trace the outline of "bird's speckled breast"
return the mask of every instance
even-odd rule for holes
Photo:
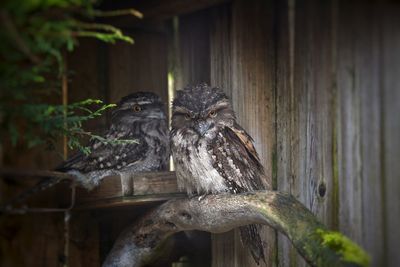
[[[171,141],[174,148],[173,150],[172,148],[179,190],[186,190],[189,195],[215,193],[227,191],[227,187],[223,178],[212,165],[213,160],[211,151],[206,150],[208,149],[206,140],[202,140],[197,143],[195,135],[191,138],[187,136],[183,137],[180,131],[178,131],[172,135]]]
[[[127,166],[126,170],[133,169],[136,173],[141,172],[166,170],[167,168],[169,157],[169,153],[168,130],[166,122],[163,120],[154,120],[154,119],[140,125],[140,136],[143,136],[149,148],[146,152],[146,155],[143,160],[131,164]]]

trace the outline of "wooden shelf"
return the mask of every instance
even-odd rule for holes
[[[178,192],[176,180],[175,172],[149,172],[129,177],[130,181],[127,183],[132,187],[131,194],[125,195],[122,189],[122,182],[119,176],[106,177],[101,184],[101,185],[91,191],[88,191],[82,188],[77,188],[75,209],[84,209],[103,208],[127,206],[137,206],[166,201],[173,198],[185,197],[185,194]]]

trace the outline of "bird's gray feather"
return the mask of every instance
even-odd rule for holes
[[[206,85],[200,85],[187,88],[178,92],[173,104],[172,128],[171,133],[171,148],[176,170],[179,188],[186,191],[190,195],[214,194],[222,192],[227,192],[235,194],[249,191],[265,189],[264,170],[253,145],[253,141],[246,131],[237,124],[234,112],[226,96],[221,89],[210,87]],[[259,263],[260,259],[265,260],[263,244],[259,232],[259,226],[255,225],[240,227],[242,241],[249,249],[255,261]]]

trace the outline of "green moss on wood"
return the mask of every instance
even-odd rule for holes
[[[332,223],[331,228],[332,226],[334,230],[337,230],[339,226],[339,207],[340,203],[339,200],[339,176],[338,155],[337,148],[336,129],[334,132],[333,144],[332,151],[332,167],[333,171],[332,176],[333,181],[332,186],[332,206],[331,210],[332,218]]]
[[[338,144],[338,109],[337,105],[338,97],[337,91],[338,89],[335,81],[332,88],[332,109],[333,111],[331,116],[332,126],[332,172],[333,170],[332,177],[333,181],[332,196],[332,223],[331,227],[335,230],[337,230],[339,226],[339,204],[340,206],[339,197],[339,167]]]
[[[370,263],[370,258],[368,254],[361,248],[339,232],[330,231],[326,231],[321,229],[317,229],[316,233],[322,240],[322,245],[325,246],[334,251],[341,256],[341,260],[346,262],[353,263],[359,266],[363,266],[367,267]]]

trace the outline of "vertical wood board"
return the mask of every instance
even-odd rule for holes
[[[232,94],[231,90],[232,86],[232,61],[231,38],[231,24],[232,8],[231,3],[211,10],[212,20],[210,31],[210,44],[211,78],[211,85],[226,89],[225,92],[231,99]],[[234,230],[224,233],[211,235],[212,241],[212,267],[227,266],[235,266],[236,259],[235,254],[235,235]]]
[[[194,85],[200,83],[210,83],[210,56],[209,33],[209,14],[208,10],[206,10],[183,16],[179,18],[179,33],[180,38],[179,42],[180,46],[180,61],[182,74],[182,85],[185,87],[189,85]]]
[[[400,246],[400,230],[399,226],[400,216],[400,163],[400,121],[399,117],[400,109],[400,54],[399,50],[400,44],[400,4],[387,1],[381,10],[381,26],[380,30],[382,38],[381,57],[383,65],[381,70],[382,76],[382,86],[381,95],[382,99],[381,110],[381,122],[383,133],[381,137],[381,160],[383,163],[382,181],[385,207],[384,212],[384,219],[383,232],[385,245],[383,245],[385,262],[386,266],[391,267],[399,266],[400,261],[400,254],[398,250]]]
[[[108,50],[109,88],[108,94],[110,102],[115,103],[122,97],[134,92],[143,91],[147,91],[157,93],[166,104],[168,100],[167,67],[167,51],[166,36],[160,33],[133,31],[131,34],[135,41],[134,45],[121,42],[110,46]]]
[[[333,174],[333,148],[335,91],[333,77],[332,45],[333,31],[332,10],[333,6],[331,1],[320,2],[316,1],[289,1],[279,5],[278,31],[277,90],[277,178],[278,190],[290,192],[304,204],[322,221],[328,225],[333,226],[337,216],[335,212],[335,202],[337,190]],[[286,238],[280,235],[278,241],[279,245],[278,260],[281,266],[304,266],[305,262],[297,254]]]
[[[385,263],[383,247],[384,243],[383,230],[383,214],[382,187],[384,177],[381,177],[381,140],[380,103],[381,77],[380,66],[379,35],[379,23],[377,10],[377,6],[373,1],[369,1],[362,5],[358,5],[354,19],[356,30],[354,38],[355,42],[355,84],[358,88],[360,104],[360,134],[361,148],[362,202],[362,242],[361,244],[372,257],[371,266],[385,266]],[[342,7],[345,9],[348,4]]]
[[[274,69],[275,64],[273,38],[273,1],[264,2],[258,1],[250,2],[234,1],[231,7],[225,6],[213,11],[216,21],[212,23],[211,31],[211,62],[212,84],[223,88],[230,97],[239,122],[255,140],[255,145],[266,171],[266,183],[271,185],[273,173],[273,155],[275,148],[274,118],[275,114],[275,92]],[[239,233],[235,229],[235,233],[229,233],[213,236],[213,266],[245,266],[257,266],[249,252],[241,243]],[[274,260],[275,234],[272,229],[264,229],[262,234],[266,249],[265,251],[267,266],[271,266]],[[228,247],[221,248],[224,244]],[[260,266],[265,266],[262,262]]]
[[[338,21],[337,58],[337,76],[338,98],[338,163],[339,185],[339,197],[340,201],[339,214],[339,226],[342,232],[355,241],[360,243],[362,238],[362,229],[361,225],[362,215],[362,192],[361,181],[362,177],[361,170],[360,109],[359,88],[356,86],[355,73],[355,46],[353,39],[356,30],[353,21],[356,10],[354,5],[347,5],[344,1],[339,3]]]

